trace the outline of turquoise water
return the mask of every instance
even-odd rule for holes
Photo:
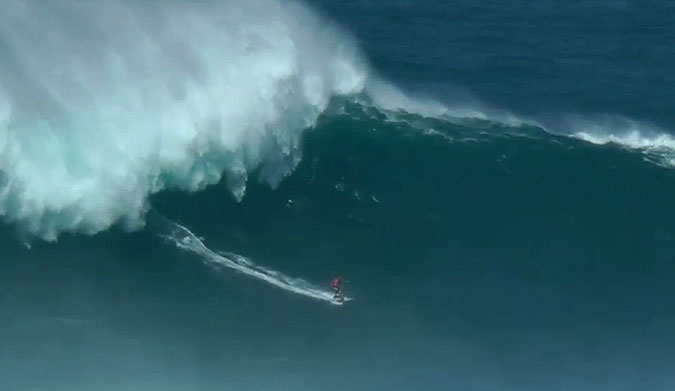
[[[270,182],[270,167],[282,167],[298,155],[281,153],[250,167],[244,197],[236,200],[237,171],[229,166],[234,154],[204,147],[202,158],[185,168],[208,178],[211,169],[225,171],[225,177],[207,186],[184,186],[178,169],[162,168],[162,191],[149,192],[140,228],[110,203],[92,205],[87,192],[39,212],[39,194],[17,192],[2,199],[4,221],[0,238],[0,386],[9,389],[287,390],[606,389],[667,389],[673,386],[674,345],[675,214],[671,200],[675,185],[669,127],[674,123],[670,106],[675,86],[669,71],[675,61],[668,39],[675,33],[667,18],[674,9],[668,1],[640,7],[630,2],[591,2],[559,7],[551,2],[507,6],[470,2],[322,2],[310,5],[356,40],[375,72],[403,89],[434,98],[449,107],[464,106],[482,114],[429,113],[431,105],[395,110],[377,103],[368,91],[332,98],[318,117],[300,134],[297,166]],[[336,273],[349,280],[344,291],[355,300],[338,307],[320,297]],[[99,196],[116,200],[135,191],[138,177],[129,174],[116,194],[115,171],[105,172],[110,184]],[[194,233],[209,250],[200,250],[194,241],[182,251],[170,237],[177,222]],[[22,139],[25,153],[34,145],[89,139],[79,133],[54,130],[55,138]],[[8,190],[24,177],[10,158],[2,160],[3,187]],[[37,111],[53,123],[68,124],[81,120],[80,111],[63,104],[58,119]],[[277,128],[260,138],[273,141],[262,152],[293,147]],[[69,157],[80,178],[91,179],[99,167]],[[50,188],[49,199],[67,200],[67,190],[86,186],[86,181]],[[144,144],[146,131],[132,132],[126,152]],[[15,107],[22,108],[14,86],[0,78]],[[284,113],[306,110],[287,97]],[[1,20],[3,43],[12,42],[6,18]],[[58,242],[42,240],[51,227],[58,227]],[[14,119],[6,134],[15,137],[23,122]],[[106,215],[119,217],[111,228],[99,223]],[[199,17],[201,2],[183,5]],[[247,160],[257,153],[254,142],[247,145]],[[209,136],[192,139],[196,150]],[[16,49],[17,61],[31,57]]]

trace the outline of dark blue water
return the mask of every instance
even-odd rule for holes
[[[216,271],[195,254],[181,250],[159,237],[151,212],[147,229],[130,232],[119,226],[92,236],[65,232],[55,244],[32,239],[27,249],[15,225],[3,225],[0,234],[0,389],[108,390],[112,389],[167,390],[466,390],[541,389],[663,390],[675,387],[675,291],[675,211],[672,206],[675,179],[668,148],[634,150],[618,144],[597,145],[563,135],[552,134],[533,124],[572,115],[588,118],[611,114],[670,129],[675,123],[671,107],[675,97],[674,2],[661,1],[643,5],[632,2],[529,3],[374,1],[312,1],[312,6],[354,35],[376,71],[402,87],[450,104],[461,103],[510,112],[537,120],[519,127],[500,122],[391,113],[350,99],[336,99],[302,139],[302,162],[275,188],[251,175],[245,197],[238,203],[225,181],[196,192],[162,191],[149,199],[154,211],[191,229],[210,249],[245,255],[258,264],[324,287],[337,273],[349,280],[345,291],[356,299],[340,307],[289,292],[225,267]]]
[[[675,122],[670,103],[675,99],[675,77],[670,70],[675,60],[673,20],[675,16],[675,4],[670,1],[639,2],[633,1],[582,1],[561,3],[553,1],[495,3],[486,1],[371,1],[312,1],[356,35],[379,71],[426,93],[452,100],[472,99],[522,114],[544,116],[565,114],[618,114],[653,122],[672,129]]]

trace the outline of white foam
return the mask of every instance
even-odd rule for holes
[[[217,269],[224,268],[232,269],[259,280],[290,292],[311,298],[328,302],[335,305],[341,305],[333,297],[333,292],[319,288],[304,280],[287,276],[280,272],[254,264],[251,260],[239,255],[231,253],[224,253],[220,254],[210,249],[196,235],[181,225],[162,218],[162,231],[168,232],[161,235],[179,248],[197,254],[206,265]],[[352,300],[347,296],[344,300]]]
[[[650,161],[668,167],[675,167],[675,138],[663,130],[652,125],[618,116],[604,116],[597,119],[586,118],[582,119],[577,118],[570,126],[573,131],[572,136],[597,145],[615,144],[631,150],[635,150],[645,154]]]
[[[36,0],[4,0],[0,7],[0,216],[45,239],[55,239],[62,230],[95,233],[121,221],[131,228],[142,225],[148,196],[167,187],[195,191],[220,181],[223,174],[236,197],[243,197],[249,170],[260,165],[262,177],[273,185],[290,172],[300,159],[299,134],[314,123],[333,95],[360,93],[368,76],[367,67],[350,39],[299,5],[287,1],[265,0],[134,2],[119,0],[45,2]]]

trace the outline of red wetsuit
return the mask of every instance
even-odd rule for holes
[[[341,277],[336,277],[331,281],[330,286],[330,287],[334,289],[339,287],[341,283]]]

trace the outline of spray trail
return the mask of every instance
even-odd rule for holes
[[[162,217],[164,232],[161,236],[179,248],[193,253],[199,256],[202,262],[208,266],[216,269],[229,268],[277,287],[293,293],[319,300],[323,300],[335,305],[341,305],[333,299],[333,292],[317,287],[304,280],[287,276],[282,273],[257,265],[245,257],[231,253],[219,253],[210,249],[193,233],[185,227]]]

